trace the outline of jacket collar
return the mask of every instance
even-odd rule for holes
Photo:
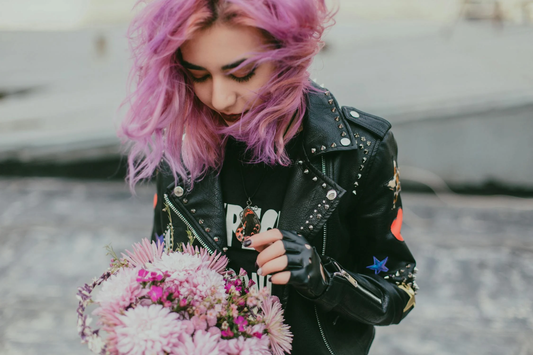
[[[330,173],[324,154],[336,151],[356,149],[350,127],[346,124],[337,102],[330,92],[313,84],[314,90],[308,93],[307,113],[304,119],[304,134],[301,153],[292,171],[283,203],[278,228],[298,232],[305,236],[309,241],[318,246],[322,228],[338,205],[345,190],[329,177]],[[179,196],[172,192],[175,188],[173,183],[167,186],[167,193],[173,196],[174,203],[206,244],[215,251],[225,246],[225,215],[220,180],[218,174],[209,174],[203,179],[195,184],[192,192]],[[321,157],[321,163],[313,163],[317,157]]]
[[[305,153],[311,158],[328,152],[357,149],[350,127],[341,113],[341,108],[333,95],[327,90],[320,87],[312,82],[313,89],[307,94],[307,113],[303,123],[304,127],[304,145]]]

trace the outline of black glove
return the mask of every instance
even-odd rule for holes
[[[328,282],[323,270],[320,257],[315,248],[310,245],[306,239],[302,236],[290,231],[280,230],[283,237],[282,241],[288,261],[287,271],[290,271],[290,278],[288,283],[293,285],[298,291],[302,295],[309,298],[317,298],[325,291],[328,286]]]

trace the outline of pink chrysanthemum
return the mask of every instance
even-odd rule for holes
[[[127,250],[126,251],[127,255],[122,253],[122,257],[128,261],[133,267],[145,267],[147,263],[152,263],[156,260],[160,259],[163,253],[163,249],[164,245],[161,243],[150,242],[145,238],[139,243],[135,243],[133,246],[133,253]]]
[[[262,297],[261,304],[261,308],[264,314],[263,318],[270,340],[271,349],[274,355],[282,355],[286,352],[289,353],[292,348],[291,342],[293,336],[289,329],[290,327],[284,323],[283,311],[279,299],[275,296]]]
[[[219,350],[220,334],[214,334],[201,330],[197,330],[192,336],[182,333],[179,338],[180,342],[177,347],[173,350],[172,355],[188,355],[192,354],[197,355],[226,355],[227,353]]]
[[[137,279],[138,269],[124,268],[126,269],[120,269],[108,279],[102,283],[102,287],[93,299],[98,304],[103,311],[102,313],[99,309],[94,310],[95,314],[106,316],[105,313],[112,312],[119,312],[138,300],[138,298],[145,295],[148,290],[144,290],[136,280]]]
[[[177,320],[178,315],[159,305],[151,305],[147,307],[140,306],[136,308],[129,309],[120,319],[122,323],[115,328],[117,343],[116,347],[119,354],[142,355],[170,353],[174,350],[179,343],[178,337],[183,331],[179,321]]]
[[[219,348],[224,354],[233,355],[271,355],[271,352],[269,350],[269,341],[267,337],[257,338],[258,337],[248,338],[241,337],[228,340],[221,340],[219,344]]]
[[[223,273],[225,270],[229,260],[226,256],[221,253],[214,252],[213,254],[209,254],[207,250],[203,248],[198,248],[198,246],[194,247],[189,244],[183,246],[183,253],[194,255],[198,255],[202,261],[207,262],[207,267],[219,273]]]

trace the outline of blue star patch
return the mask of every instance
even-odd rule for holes
[[[385,265],[388,259],[388,257],[387,256],[384,260],[380,261],[374,256],[373,258],[374,262],[374,264],[366,267],[368,268],[375,271],[375,274],[378,274],[383,271],[383,272],[387,272],[389,270]]]

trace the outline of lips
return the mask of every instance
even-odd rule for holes
[[[244,113],[232,114],[228,114],[220,113],[221,117],[227,122],[235,122],[239,120],[243,114]],[[246,113],[245,111],[244,114]]]

